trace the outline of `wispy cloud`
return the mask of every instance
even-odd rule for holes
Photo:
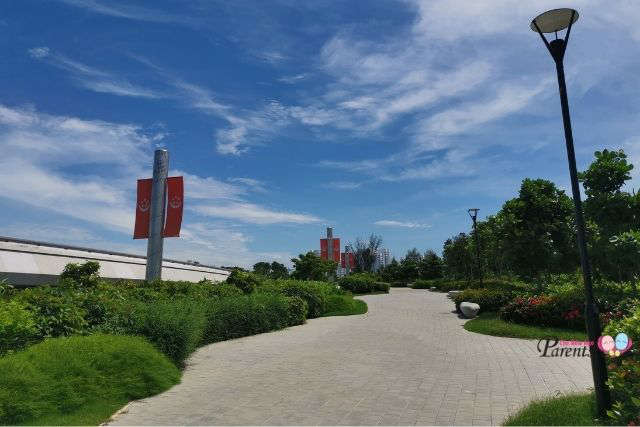
[[[286,212],[272,210],[250,203],[231,203],[226,205],[222,205],[208,206],[204,205],[195,207],[194,210],[200,214],[213,217],[219,218],[236,220],[248,223],[259,224],[272,224],[283,223],[306,224],[322,222],[322,219],[312,215]]]
[[[193,26],[199,22],[194,17],[168,13],[160,10],[123,4],[115,1],[103,2],[95,0],[58,0],[63,3],[90,11],[94,13],[115,17],[141,21],[161,23],[175,23],[184,25]]]
[[[374,222],[374,226],[375,225],[387,227],[412,228],[410,229],[419,228],[431,228],[431,225],[421,223],[404,221],[388,220],[381,220]]]
[[[338,182],[330,182],[326,184],[323,184],[323,187],[328,189],[341,190],[354,190],[359,188],[362,186],[362,182],[341,181],[336,181]]]
[[[71,76],[76,82],[80,86],[95,92],[106,93],[118,96],[122,96],[148,98],[163,98],[165,95],[157,91],[133,84],[122,78],[118,77],[111,73],[94,68],[82,63],[71,59],[61,54],[53,52],[47,47],[35,47],[28,50],[29,54],[32,58],[46,62],[51,65],[69,72]]]
[[[260,193],[267,193],[268,191],[266,183],[262,181],[250,178],[244,177],[233,177],[226,180],[229,182],[242,185],[253,191]]]
[[[289,76],[284,76],[278,79],[280,82],[288,84],[294,84],[304,80],[308,77],[308,74],[303,73]]]
[[[158,134],[133,124],[121,124],[96,120],[85,120],[75,117],[50,115],[30,109],[13,108],[0,104],[0,149],[3,155],[0,161],[0,179],[4,184],[2,197],[32,206],[36,210],[55,213],[73,220],[65,225],[52,223],[52,233],[72,222],[76,240],[81,240],[89,234],[88,227],[111,230],[128,236],[132,232],[135,201],[135,178],[148,176],[151,167],[153,146],[158,140]],[[262,187],[262,182],[248,178],[236,178],[226,181],[211,177],[204,177],[174,169],[174,173],[184,176],[189,200],[186,207],[191,214],[185,216],[183,237],[172,243],[168,256],[183,254],[190,259],[196,257],[210,263],[247,265],[264,255],[250,251],[247,245],[251,238],[231,226],[242,223],[261,224],[305,224],[322,221],[313,215],[269,209],[246,200],[248,193]],[[21,233],[24,228],[15,223],[13,227],[4,228],[6,234]],[[219,218],[227,220],[225,225],[212,222],[207,218]],[[215,255],[207,253],[212,246],[224,249]],[[76,172],[84,165],[91,165],[90,172]],[[207,242],[207,236],[216,237],[217,243]]]

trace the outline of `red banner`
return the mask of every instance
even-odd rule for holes
[[[136,214],[136,218],[133,238],[136,239],[148,238],[149,234],[150,212],[152,185],[152,179],[139,179],[137,182],[137,195]]]
[[[321,259],[325,259],[324,260],[328,259],[328,244],[327,239],[320,239],[321,257]]]
[[[354,269],[355,267],[355,255],[353,253],[349,253],[349,268]]]
[[[340,239],[338,238],[333,238],[333,261],[340,263]]]
[[[179,237],[183,213],[184,192],[183,177],[167,177],[167,200],[166,221],[163,233],[163,237]]]
[[[341,253],[341,266],[342,268],[346,268],[346,259],[345,255],[346,255],[345,253]]]

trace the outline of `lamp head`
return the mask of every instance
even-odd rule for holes
[[[549,33],[553,33],[567,28],[571,25],[576,22],[579,16],[578,12],[573,9],[567,8],[562,8],[560,9],[555,9],[542,13],[532,20],[530,27],[534,32]]]
[[[469,216],[474,220],[477,218],[477,214],[479,210],[478,208],[472,208],[468,209]]]

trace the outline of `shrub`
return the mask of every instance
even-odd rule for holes
[[[411,284],[410,287],[414,289],[429,289],[434,286],[433,282],[435,281],[431,280],[428,280],[418,279]]]
[[[409,285],[405,282],[399,281],[395,281],[390,283],[390,287],[406,287]]]
[[[291,299],[282,295],[267,293],[260,293],[234,298],[226,298],[214,301],[207,306],[207,321],[203,338],[203,343],[209,343],[246,336],[287,327],[292,318],[298,323],[299,318],[290,308],[292,304]]]
[[[382,282],[376,282],[375,276],[365,273],[356,273],[343,277],[339,280],[339,284],[342,289],[349,291],[355,294],[360,294],[373,292],[377,291],[388,292],[390,286],[386,283],[383,285],[377,285],[377,283],[384,283]]]
[[[50,337],[65,336],[84,333],[88,324],[85,319],[86,311],[77,305],[73,300],[69,294],[47,286],[44,287],[27,289],[19,293],[17,300],[23,302],[34,313],[36,324],[40,337]]]
[[[636,307],[635,311],[629,316],[623,319],[611,322],[605,329],[604,333],[614,337],[621,332],[626,333],[633,342],[633,347],[628,351],[619,357],[609,359],[609,379],[608,383],[611,389],[613,405],[608,414],[615,425],[636,425],[640,424],[640,379],[640,348],[637,344],[640,340],[640,308]]]
[[[113,336],[97,334],[90,336],[81,336],[50,339],[30,347],[24,351],[0,358],[0,424],[97,425],[130,400],[142,398],[162,392],[179,381],[180,372],[168,359],[142,338],[127,336]]]
[[[223,282],[221,283],[213,283],[209,284],[208,283],[206,288],[209,296],[214,297],[222,298],[235,297],[243,295],[243,291],[237,287]]]
[[[202,304],[196,301],[185,298],[163,302],[155,302],[150,304],[140,303],[135,307],[133,325],[123,328],[127,334],[136,334],[144,336],[162,352],[179,365],[196,349],[202,339],[206,321],[205,310]]]
[[[288,325],[292,326],[295,325],[300,325],[305,323],[307,317],[308,309],[307,302],[300,297],[297,296],[287,297],[288,306],[289,320]]]
[[[0,356],[10,351],[20,349],[37,339],[38,333],[34,314],[26,308],[23,304],[17,301],[6,301],[0,300]]]
[[[234,269],[229,276],[226,281],[226,283],[231,284],[237,287],[242,290],[244,294],[249,294],[253,292],[257,287],[263,284],[263,280],[256,274],[243,271],[239,269]]]
[[[374,287],[375,291],[388,293],[390,288],[390,287],[389,283],[383,282],[374,282]]]
[[[274,293],[292,297],[295,296],[302,298],[307,303],[308,311],[308,318],[315,318],[323,315],[326,309],[326,303],[328,295],[335,294],[337,291],[335,285],[323,282],[292,280],[285,279],[272,281],[262,287],[258,290],[263,293]]]
[[[517,297],[503,307],[500,311],[500,316],[503,320],[508,321],[539,326],[543,326],[566,327],[583,330],[585,326],[583,303],[580,299],[572,295],[558,296],[541,295],[529,297]]]
[[[334,316],[345,315],[362,314],[366,313],[368,308],[365,302],[354,298],[350,295],[330,295],[327,302],[327,310],[324,316]]]
[[[472,302],[480,305],[480,312],[497,311],[509,302],[513,297],[512,293],[493,289],[481,288],[479,289],[468,289],[463,291],[453,298],[457,311],[459,311],[461,302]]]
[[[92,287],[97,285],[100,279],[99,274],[100,264],[95,261],[88,261],[82,264],[70,263],[66,265],[60,276],[60,282],[83,287]]]

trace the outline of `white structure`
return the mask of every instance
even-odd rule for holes
[[[55,284],[67,263],[82,263],[89,260],[100,262],[100,276],[107,279],[145,280],[146,258],[143,256],[71,246],[0,237],[0,280],[5,279],[11,284],[17,286],[31,286],[45,284]],[[206,279],[216,282],[223,281],[228,277],[231,271],[222,268],[165,259],[162,265],[162,279],[167,280],[181,280],[195,282]]]
[[[377,271],[380,269],[385,267],[390,264],[391,260],[391,253],[389,249],[385,248],[381,248],[375,253],[376,258],[374,264],[374,270]]]

